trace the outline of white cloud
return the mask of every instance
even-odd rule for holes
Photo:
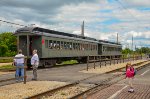
[[[131,45],[132,40],[131,39],[133,34],[135,40],[135,44],[139,46],[140,46],[139,42],[140,40],[141,44],[145,45],[149,43],[150,33],[150,15],[149,11],[143,11],[136,9],[139,7],[150,7],[150,5],[149,0],[119,0],[126,8],[125,10],[118,2],[110,3],[106,0],[93,0],[95,1],[89,0],[61,0],[63,1],[55,0],[46,0],[45,2],[41,0],[36,0],[37,4],[32,4],[30,0],[24,1],[20,1],[16,0],[9,2],[7,0],[3,0],[1,1],[0,2],[0,13],[1,11],[0,19],[5,20],[12,22],[26,25],[35,24],[40,27],[47,28],[60,31],[76,34],[81,34],[81,26],[83,19],[85,22],[85,36],[93,37],[93,38],[112,41],[116,42],[116,35],[118,32],[119,36],[119,41],[126,46],[127,43],[127,45]],[[111,19],[115,19],[120,21],[117,23],[107,24],[103,24],[104,21],[111,20]],[[0,29],[3,30],[10,30],[10,27],[6,26],[3,24],[1,24]],[[13,30],[14,32],[14,28],[13,26]]]

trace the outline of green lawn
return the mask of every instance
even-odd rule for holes
[[[5,66],[0,66],[0,71],[8,71],[15,70],[15,66],[9,65],[3,65]],[[60,67],[58,66],[69,65],[79,63],[75,60],[71,60],[69,61],[65,61],[60,64],[56,64],[56,66],[57,66]]]
[[[4,63],[13,62],[13,59],[0,59],[0,63]]]
[[[0,66],[0,71],[6,71],[15,70],[15,66],[10,65],[6,65],[4,66]]]
[[[59,65],[69,65],[79,63],[75,60],[71,60],[69,61],[65,61],[60,64],[56,64]]]

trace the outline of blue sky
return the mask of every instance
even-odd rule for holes
[[[131,41],[132,35],[134,38],[134,44],[138,47],[145,46],[150,47],[150,39],[150,4],[149,0],[32,0],[32,2],[30,0],[26,0],[22,1],[18,0],[10,0],[12,1],[5,0],[1,0],[0,3],[0,10],[1,14],[0,16],[0,20],[4,20],[25,25],[30,26],[31,24],[35,24],[35,26],[61,31],[80,35],[81,33],[81,26],[83,19],[85,22],[85,35],[91,37],[98,39],[107,40],[111,41],[116,42],[116,38],[117,32],[119,35],[119,41],[123,46],[124,49],[128,44],[130,49],[131,47]],[[10,31],[14,31],[19,28],[21,27],[19,26],[7,24],[0,22],[0,32]],[[35,1],[37,3],[31,3]]]

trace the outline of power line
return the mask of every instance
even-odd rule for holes
[[[1,22],[13,25],[20,26],[26,26],[21,24],[20,24],[7,21],[3,20],[0,20],[0,22]]]
[[[137,15],[133,15],[124,5],[123,3],[122,5],[122,2],[118,0],[114,0],[117,1],[122,7],[122,8],[126,10],[136,21],[136,22],[140,23],[139,22],[141,23],[141,19],[140,21],[137,17],[134,17]],[[146,29],[148,29],[148,27],[143,27]],[[141,27],[139,25],[138,23],[138,27]]]

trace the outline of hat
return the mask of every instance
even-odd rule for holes
[[[131,62],[128,62],[127,65],[131,65]]]
[[[21,48],[18,52],[21,53],[22,53],[22,52]]]

